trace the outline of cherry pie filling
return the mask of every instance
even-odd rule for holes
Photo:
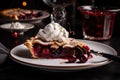
[[[34,10],[30,10],[18,8],[14,8],[16,9],[6,9],[2,11],[0,11],[0,15],[1,13],[0,17],[4,18],[8,17],[7,18],[18,20],[27,19],[35,19],[40,17],[44,14],[40,11]]]
[[[41,16],[42,16],[42,12],[37,12],[30,10],[30,13],[27,13],[23,12],[24,15],[20,15],[19,14],[18,19],[32,19],[37,18]]]
[[[80,47],[78,46],[72,47],[74,48],[68,47],[64,47],[63,49],[63,46],[59,46],[58,48],[53,48],[49,45],[43,45],[36,43],[33,45],[33,49],[34,55],[38,57],[39,58],[45,58],[49,59],[54,58],[59,58],[68,59],[69,64],[70,63],[73,63],[77,61],[77,62],[84,63],[90,58],[93,56],[89,53],[89,47],[87,46]]]

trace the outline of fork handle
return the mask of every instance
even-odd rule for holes
[[[90,53],[94,53],[93,54],[101,56],[109,59],[117,62],[120,62],[120,56],[110,54],[102,52],[91,50],[90,49]]]
[[[118,56],[106,53],[99,53],[100,55],[109,59],[117,62],[120,62],[120,56]]]

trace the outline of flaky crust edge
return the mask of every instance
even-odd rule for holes
[[[26,40],[28,41],[24,42],[24,44],[30,51],[32,57],[34,58],[38,58],[38,57],[34,55],[33,47],[32,40]]]

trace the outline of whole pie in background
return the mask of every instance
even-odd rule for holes
[[[1,10],[0,13],[1,17],[7,19],[19,20],[30,19],[34,19],[39,17],[43,15],[42,14],[40,11],[35,10],[31,10],[18,8],[12,8],[14,9],[9,9]]]

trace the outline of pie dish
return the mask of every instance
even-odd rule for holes
[[[26,9],[16,8],[12,8],[10,9],[5,9],[0,11],[0,18],[1,16],[2,20],[0,20],[1,22],[4,18],[4,21],[27,21],[25,22],[32,21],[41,20],[45,18],[49,17],[49,13],[45,11],[39,10]]]
[[[32,10],[25,9],[17,8],[12,8],[14,9],[9,9],[3,10],[1,11],[1,15],[4,17],[16,20],[25,19],[32,19],[42,16],[42,14],[43,13]]]

